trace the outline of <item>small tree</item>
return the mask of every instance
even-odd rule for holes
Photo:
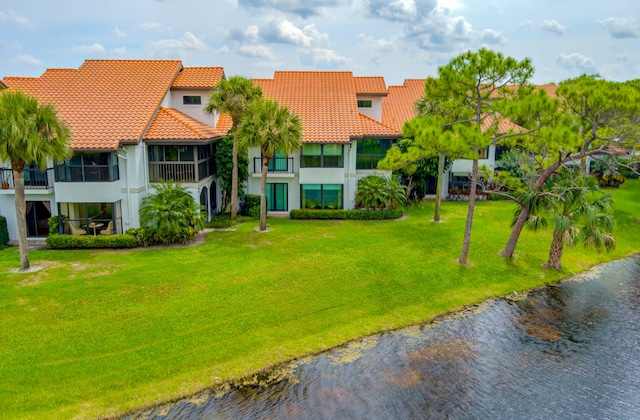
[[[142,225],[154,229],[161,242],[168,243],[185,238],[185,231],[190,238],[198,231],[204,227],[204,222],[202,216],[202,208],[187,191],[184,187],[171,181],[164,181],[155,185],[156,192],[143,198],[140,209],[140,220]]]
[[[223,212],[229,211],[230,203],[230,199],[232,195],[233,159],[233,136],[225,136],[217,144],[215,157],[216,161],[217,174],[220,181],[219,185],[222,192],[221,208]],[[244,196],[244,187],[249,175],[249,159],[247,151],[238,152],[237,158],[238,166],[238,195],[240,198]]]
[[[39,169],[46,169],[48,159],[55,160],[64,160],[70,157],[72,152],[68,145],[70,138],[70,132],[64,121],[59,117],[57,111],[53,105],[41,105],[36,98],[19,91],[4,90],[0,94],[0,161],[7,161],[11,163],[13,174],[20,260],[21,271],[30,268],[28,256],[27,235],[26,208],[24,181],[24,170],[26,165],[34,161]]]
[[[571,246],[581,241],[586,247],[594,247],[600,252],[604,250],[608,251],[615,248],[616,242],[611,232],[614,226],[614,219],[612,213],[612,200],[610,196],[602,193],[598,188],[598,182],[594,177],[585,175],[576,169],[561,171],[549,179],[547,192],[538,196],[540,200],[532,207],[533,211],[527,221],[526,228],[536,231],[551,224],[554,230],[548,259],[544,267],[560,270],[564,245]]]
[[[209,103],[205,106],[205,112],[210,113],[217,111],[220,113],[227,113],[231,116],[233,137],[232,161],[233,167],[232,171],[231,194],[231,219],[237,218],[238,200],[239,193],[238,190],[239,181],[238,172],[239,168],[237,138],[237,128],[247,107],[254,101],[262,97],[262,90],[260,86],[255,86],[251,80],[240,76],[233,76],[228,79],[223,79],[215,86],[211,90]]]
[[[367,209],[391,209],[406,203],[406,187],[396,180],[382,175],[369,175],[358,180],[358,188],[356,193],[355,202],[357,206],[361,206]]]
[[[260,231],[266,230],[267,203],[266,198],[266,185],[269,164],[277,150],[287,155],[302,147],[302,127],[299,117],[293,113],[285,106],[280,106],[276,100],[264,99],[251,103],[238,127],[237,133],[239,146],[245,149],[249,147],[259,147],[262,155],[262,168],[260,218]]]

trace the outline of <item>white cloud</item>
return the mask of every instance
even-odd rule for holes
[[[464,44],[470,41],[474,35],[471,24],[462,16],[453,17],[441,9],[437,9],[430,14],[429,18],[419,24],[409,26],[405,28],[406,37],[414,40],[419,47],[425,49],[433,49],[447,51],[454,50],[458,44]]]
[[[543,23],[541,28],[542,30],[554,33],[558,35],[562,35],[565,31],[565,27],[556,21],[557,20],[551,19],[553,20],[545,20]]]
[[[173,39],[168,39],[149,42],[146,46],[152,50],[154,55],[164,57],[173,55],[184,56],[185,52],[198,51],[203,51],[208,49],[208,47],[204,41],[198,38],[190,32],[185,32],[181,38]]]
[[[252,25],[247,28],[244,33],[244,39],[246,42],[255,43],[259,41],[259,33],[260,31],[258,26]]]
[[[26,54],[22,54],[12,59],[12,63],[17,64],[22,64],[39,66],[44,65],[42,61],[30,55]]]
[[[362,34],[358,34],[358,42],[366,48],[378,52],[390,52],[396,49],[394,41],[388,41],[382,38],[378,39],[368,35]]]
[[[112,33],[116,36],[122,38],[120,37],[125,37],[127,34],[121,30],[117,27],[113,29]]]
[[[594,61],[590,58],[586,56],[576,53],[570,54],[562,54],[558,55],[556,61],[559,66],[564,68],[571,69],[576,69],[585,72],[591,72],[595,71],[595,65]]]
[[[604,26],[614,38],[636,38],[640,37],[640,26],[635,19],[629,18],[618,18],[611,17],[597,22],[603,26]]]
[[[262,45],[243,45],[238,48],[238,53],[243,56],[260,58],[271,59],[275,58],[273,51],[270,47]]]
[[[506,41],[502,33],[491,29],[485,29],[482,33],[482,41],[487,44],[504,44]]]
[[[68,51],[72,53],[79,54],[102,54],[106,52],[105,48],[101,44],[95,43],[91,45],[75,46],[71,47]]]
[[[317,48],[312,50],[312,60],[314,64],[323,67],[330,67],[334,65],[340,65],[347,64],[348,60],[347,58],[339,55],[333,50],[322,48]]]
[[[126,54],[126,47],[117,47],[119,48],[114,48],[109,51],[113,54],[119,55],[123,55]]]
[[[6,12],[0,11],[0,22],[12,22],[29,29],[33,29],[33,26],[29,20],[26,17],[19,15],[9,8]]]
[[[278,21],[272,19],[267,26],[261,31],[263,39],[267,42],[280,42],[308,48],[314,45],[322,44],[328,41],[328,35],[319,33],[314,24],[307,25],[300,29],[291,22],[287,20]]]
[[[171,28],[161,24],[157,22],[143,22],[143,23],[139,25],[139,29],[145,31],[153,32],[166,33],[172,33],[173,31]]]
[[[438,0],[436,5],[440,8],[452,10],[459,10],[463,8],[464,6],[457,0]],[[489,6],[495,6],[495,4],[493,4]]]
[[[354,4],[364,9],[369,16],[380,18],[391,21],[412,22],[417,22],[421,18],[426,16],[438,7],[439,3],[437,0],[394,0],[390,1],[386,0],[356,0]],[[447,4],[455,5],[457,2],[449,0],[443,3]]]
[[[325,7],[337,6],[341,4],[347,3],[346,0],[236,0],[239,6],[249,9],[262,9],[275,10],[281,12],[295,14],[305,18],[322,14]]]
[[[220,48],[214,51],[217,54],[226,54],[230,52],[229,48],[225,45]]]

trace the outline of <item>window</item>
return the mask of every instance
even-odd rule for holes
[[[358,108],[371,108],[372,106],[372,100],[359,100],[357,101],[358,105]]]
[[[343,209],[343,184],[301,184],[301,207],[308,209]]]
[[[391,148],[394,144],[395,140],[389,139],[363,139],[357,141],[357,146],[356,169],[376,169],[379,161],[385,157],[387,150]]]
[[[115,153],[101,152],[82,152],[73,154],[71,159],[61,164],[56,165],[56,180],[59,182],[112,182],[119,179],[118,159]]]
[[[201,96],[183,96],[183,104],[186,105],[201,105]]]
[[[266,187],[267,209],[269,211],[288,211],[288,184],[284,183],[267,183]]]
[[[343,167],[343,146],[339,144],[305,144],[302,149],[301,164],[302,167]]]
[[[482,149],[481,149],[479,153],[479,159],[488,159],[489,153],[489,147],[487,147]]]

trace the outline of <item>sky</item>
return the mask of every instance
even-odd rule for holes
[[[387,85],[401,85],[405,79],[437,76],[437,68],[463,52],[486,47],[517,59],[531,58],[535,68],[534,83],[554,83],[583,74],[598,74],[606,79],[621,81],[640,78],[640,2],[635,0],[410,0],[41,0],[0,0],[0,76],[39,76],[48,68],[78,68],[85,59],[181,59],[185,67],[204,66],[222,66],[227,76],[238,75],[254,78],[272,78],[275,70],[347,70],[358,76],[384,76]]]

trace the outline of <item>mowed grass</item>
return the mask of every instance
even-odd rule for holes
[[[522,234],[514,260],[504,260],[497,255],[507,240],[514,205],[508,202],[478,202],[468,267],[456,263],[460,250],[467,208],[466,203],[443,203],[443,223],[432,223],[433,202],[411,208],[407,219],[384,222],[340,221],[301,221],[269,218],[270,233],[255,232],[257,222],[240,225],[236,231],[216,231],[207,235],[206,243],[190,248],[114,251],[31,251],[31,264],[46,267],[35,274],[13,274],[8,271],[20,265],[16,247],[0,251],[0,418],[61,418],[115,415],[139,407],[180,397],[280,362],[326,349],[363,335],[427,321],[436,316],[490,298],[557,281],[601,262],[626,256],[640,251],[640,182],[631,180],[615,191],[618,248],[608,255],[575,248],[565,250],[563,272],[540,269],[550,248],[551,232]]]

